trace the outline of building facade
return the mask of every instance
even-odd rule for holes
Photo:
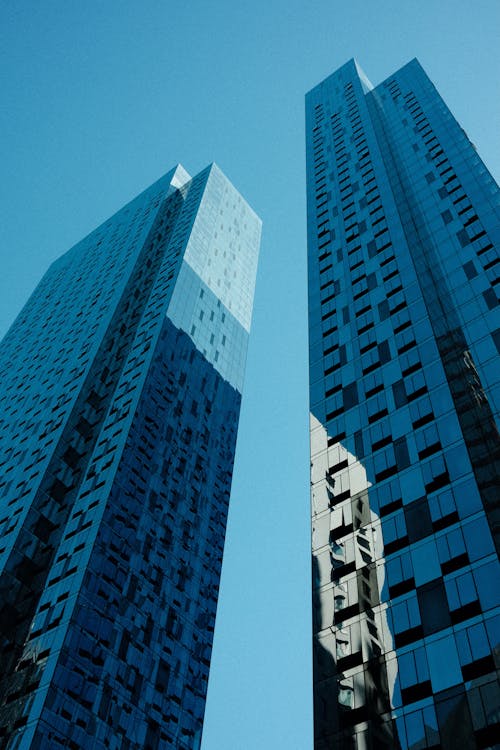
[[[497,676],[500,654],[499,498],[500,320],[499,294],[500,192],[474,148],[415,59],[375,88],[352,60],[308,93],[306,102],[309,298],[315,750],[457,748],[492,748],[500,736],[500,695]]]
[[[117,749],[199,748],[200,744],[246,352],[252,310],[261,222],[219,169],[213,164],[192,179],[179,165],[52,264],[7,335],[0,350],[1,389],[0,396],[0,747],[15,750],[67,748]]]

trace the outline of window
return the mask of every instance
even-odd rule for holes
[[[477,276],[477,271],[473,261],[468,261],[463,267],[468,280],[470,280]]]

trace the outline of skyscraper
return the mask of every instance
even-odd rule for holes
[[[350,61],[307,94],[306,102],[309,295],[315,750],[382,748],[487,748],[499,741],[500,695],[496,673],[500,656],[499,496],[500,310],[498,303],[500,216],[500,190],[416,59],[374,88],[354,61]]]
[[[0,350],[2,381],[0,397],[0,747],[12,750],[55,748],[117,749],[198,748],[200,744],[242,385],[260,238],[260,220],[214,164],[192,179],[179,165],[52,264],[7,335]]]

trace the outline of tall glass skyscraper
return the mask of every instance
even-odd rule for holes
[[[0,351],[0,736],[0,747],[10,750],[113,749],[199,748],[201,735],[246,352],[252,309],[261,222],[214,164],[192,178],[178,165],[53,264],[6,336]]]
[[[352,60],[308,93],[306,100],[310,355],[315,750],[498,748],[500,733],[500,695],[496,671],[500,664],[499,485],[500,329],[499,282],[500,192],[474,148],[415,59],[374,88]]]

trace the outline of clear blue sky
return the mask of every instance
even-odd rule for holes
[[[311,654],[310,643],[306,277],[303,94],[354,55],[375,85],[416,55],[498,179],[500,172],[499,126],[500,122],[499,60],[500,3],[496,0],[257,0],[253,2],[190,0],[3,0],[0,9],[0,77],[3,96],[0,119],[3,178],[0,188],[3,219],[0,228],[0,336],[5,332],[50,262],[178,161],[193,174],[215,160],[264,220],[263,240],[236,464],[202,750],[312,750]]]

